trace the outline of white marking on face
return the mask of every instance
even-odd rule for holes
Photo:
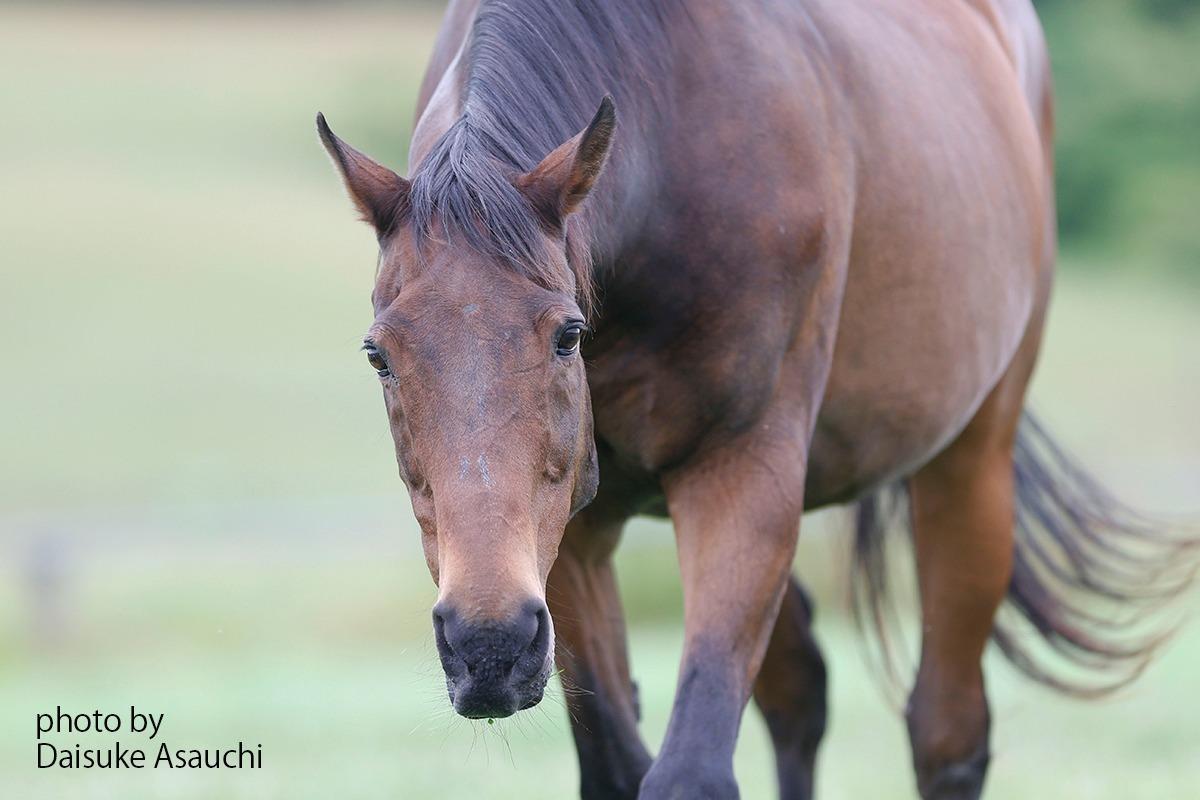
[[[489,471],[486,456],[480,453],[476,463],[480,473],[480,475],[485,486],[492,488],[493,484]]]

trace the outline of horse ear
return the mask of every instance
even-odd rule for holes
[[[593,187],[603,168],[607,158],[616,123],[615,110],[611,96],[605,96],[587,128],[555,149],[532,170],[516,179],[516,185],[545,217],[554,224],[560,224],[567,215],[578,209]]]
[[[341,174],[348,193],[366,221],[374,226],[379,233],[384,233],[394,224],[401,208],[407,205],[411,183],[344,142],[333,133],[323,115],[319,113],[316,120],[317,127],[322,143]]]

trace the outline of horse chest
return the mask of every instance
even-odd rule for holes
[[[694,340],[660,347],[636,340],[612,348],[589,360],[589,379],[596,433],[625,461],[652,475],[685,460],[712,437],[745,429],[755,421],[770,396],[779,359],[739,358],[735,349],[718,346],[707,348]]]

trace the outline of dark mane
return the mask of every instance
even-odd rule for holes
[[[604,94],[613,94],[621,120],[636,123],[639,108],[649,106],[666,51],[664,33],[667,10],[679,0],[482,0],[464,52],[461,116],[438,140],[413,175],[411,201],[413,228],[418,242],[431,241],[435,214],[442,232],[550,287],[586,293],[591,271],[586,243],[572,248],[572,275],[555,274],[541,250],[544,233],[535,211],[509,180],[513,175],[531,170],[554,148],[580,131],[595,112]]]

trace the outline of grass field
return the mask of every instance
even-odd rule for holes
[[[0,181],[0,363],[5,364],[0,467],[0,797],[36,800],[122,798],[565,798],[578,778],[558,691],[535,711],[489,727],[450,716],[428,628],[433,591],[396,470],[376,385],[356,347],[368,321],[374,239],[354,217],[315,138],[312,117],[322,109],[341,136],[401,167],[410,112],[436,17],[375,7],[315,8],[0,7]],[[1200,481],[1200,313],[1197,285],[1179,277],[1197,231],[1175,221],[1177,201],[1159,222],[1165,232],[1137,267],[1120,268],[1140,238],[1070,247],[1033,399],[1055,429],[1107,479],[1143,505],[1174,513],[1197,510]],[[999,660],[989,662],[996,725],[991,799],[1156,800],[1192,797],[1200,783],[1199,623],[1190,625],[1136,687],[1096,705],[1065,701],[1021,680]],[[865,667],[843,604],[846,543],[835,512],[807,522],[797,567],[819,596],[819,634],[832,665],[832,723],[820,765],[821,798],[912,798],[904,728]],[[77,712],[130,706],[166,713],[163,736],[176,748],[263,742],[266,763],[260,772],[67,773],[34,769],[34,714],[60,705]],[[669,709],[680,642],[680,598],[668,528],[640,520],[632,528],[620,564],[649,743],[659,742]],[[737,759],[746,800],[770,797],[769,749],[751,712]],[[1195,155],[1162,184],[1183,198]],[[1081,127],[1101,114],[1084,108],[1063,122]]]

